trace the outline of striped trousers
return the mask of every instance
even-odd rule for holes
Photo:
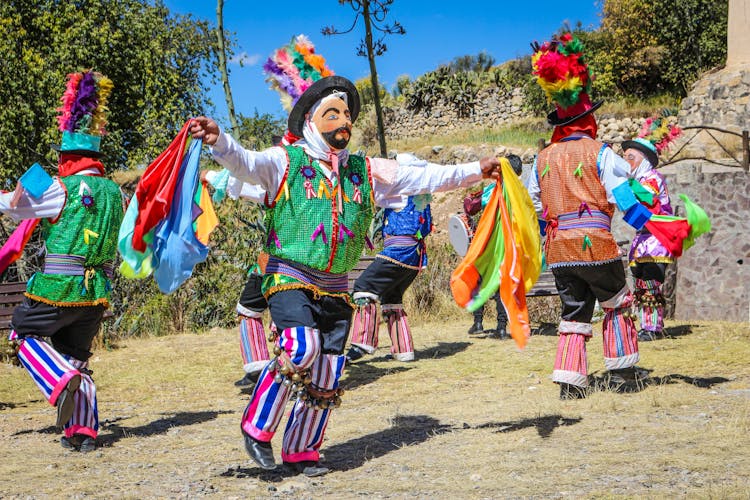
[[[652,279],[646,280],[635,278],[635,287],[640,295],[649,297],[653,299],[652,301],[641,301],[639,304],[640,321],[641,329],[647,331],[657,333],[661,333],[664,328],[664,308],[662,305],[662,282]]]
[[[260,314],[252,317],[243,315],[239,315],[240,321],[239,327],[240,337],[240,347],[243,363],[243,368],[246,373],[253,373],[261,371],[270,359],[269,353],[266,341],[266,337]]]
[[[609,304],[605,302],[601,304],[605,312],[602,328],[604,363],[606,369],[611,370],[632,367],[639,361],[639,355],[637,339],[637,330],[630,315],[625,315],[632,303],[632,295],[628,293],[618,296],[615,302]],[[565,383],[583,387],[588,387],[588,363],[586,349],[586,343],[593,333],[591,323],[562,320],[559,327],[559,339],[553,374],[553,381],[559,383]]]
[[[318,329],[302,326],[281,330],[277,344],[289,357],[296,370],[305,370],[309,368],[313,386],[321,390],[336,389],[344,367],[345,355],[320,354],[320,335]],[[280,376],[275,363],[268,363],[260,375],[249,403],[244,412],[241,425],[243,432],[260,441],[269,442],[275,433],[282,417],[291,390],[285,376]],[[330,414],[331,409],[318,409],[306,406],[303,401],[297,400],[294,404],[284,434],[282,449],[282,457],[284,461],[295,462],[319,459],[319,451]]]
[[[403,361],[410,361],[414,359],[414,353],[413,340],[406,314],[401,304],[382,304],[382,315],[386,320],[391,343],[391,353],[396,360]],[[374,353],[379,344],[379,321],[377,303],[371,301],[365,305],[357,307],[352,324],[351,337],[351,344],[356,346],[370,354]]]
[[[96,387],[88,369],[88,363],[58,352],[48,343],[38,338],[31,336],[26,336],[21,341],[18,353],[19,360],[51,405],[56,405],[59,395],[73,377],[80,376],[81,382],[77,391],[73,394],[74,402],[74,411],[72,417],[64,426],[64,431],[67,438],[79,433],[96,439],[99,426]],[[17,338],[16,334],[12,332],[10,337],[12,341]]]

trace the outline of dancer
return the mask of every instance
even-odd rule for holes
[[[41,218],[45,233],[45,267],[29,280],[24,300],[14,311],[11,322],[11,338],[20,342],[18,357],[50,404],[57,406],[56,426],[65,428],[61,443],[64,448],[86,452],[95,450],[98,430],[98,410],[96,388],[88,365],[92,341],[99,331],[104,311],[109,305],[118,232],[124,213],[124,198],[117,184],[103,177],[106,172],[100,158],[100,143],[106,122],[107,100],[113,86],[111,80],[93,70],[70,74],[58,119],[62,136],[58,160],[59,177],[52,179],[38,169],[28,185],[22,179],[15,192],[0,195],[0,211],[16,219]]]
[[[639,341],[651,341],[663,335],[665,298],[662,293],[662,284],[665,278],[666,266],[676,259],[666,246],[644,226],[637,232],[630,249],[629,258],[632,274],[635,280],[635,300],[640,312],[640,330],[638,336]],[[659,159],[659,154],[681,133],[680,128],[668,123],[667,117],[656,116],[646,120],[638,137],[632,140],[623,142],[624,158],[631,166],[633,178],[650,194],[651,201],[640,202],[652,213],[658,215],[673,215],[672,209],[665,179],[656,169]]]
[[[263,290],[268,300],[272,318],[279,330],[279,339],[274,351],[276,356],[262,372],[243,417],[241,426],[249,456],[265,470],[276,467],[270,442],[280,422],[288,396],[296,396],[282,444],[282,460],[292,469],[312,477],[329,471],[318,463],[319,451],[332,408],[340,403],[339,380],[346,360],[343,352],[350,328],[353,310],[348,293],[347,274],[359,260],[376,203],[387,208],[401,201],[402,195],[415,195],[473,185],[485,177],[497,175],[498,159],[488,158],[464,165],[448,166],[400,167],[396,161],[351,155],[346,148],[361,105],[356,87],[344,77],[330,75],[306,38],[297,37],[284,52],[284,61],[301,65],[303,70],[286,63],[284,69],[297,68],[296,77],[284,81],[303,84],[288,86],[294,105],[288,119],[288,130],[303,139],[290,146],[272,148],[259,152],[243,149],[209,117],[194,118],[191,133],[211,145],[214,158],[240,180],[261,186],[269,193],[265,220],[268,233],[266,248],[270,256],[263,280]],[[301,74],[321,77],[313,83],[303,80]],[[289,48],[300,55],[289,58]]]
[[[549,114],[548,120],[554,127],[551,144],[539,153],[528,186],[537,211],[546,222],[545,262],[554,275],[562,306],[562,320],[559,326],[559,342],[552,379],[560,385],[560,399],[586,398],[589,386],[586,342],[593,335],[591,322],[596,299],[605,311],[603,323],[604,361],[612,381],[627,381],[645,376],[644,371],[636,367],[639,357],[637,333],[629,312],[633,297],[627,285],[619,250],[610,229],[616,201],[624,211],[637,204],[627,183],[630,166],[607,146],[596,140],[597,126],[593,113],[602,103],[591,103],[589,96],[591,77],[585,62],[582,42],[569,34],[564,34],[559,39],[534,47],[533,67],[539,83],[556,106],[556,110]]]
[[[351,347],[347,353],[347,360],[352,363],[367,354],[373,354],[378,347],[379,333],[378,301],[381,305],[382,313],[386,321],[391,342],[391,357],[397,361],[408,362],[415,360],[412,335],[403,305],[403,295],[421,271],[427,267],[427,253],[424,239],[432,232],[432,220],[429,202],[430,195],[403,197],[403,207],[385,209],[383,230],[384,248],[354,283],[353,298],[356,305],[351,334]],[[424,166],[428,163],[410,154],[398,154],[396,159],[400,165]]]

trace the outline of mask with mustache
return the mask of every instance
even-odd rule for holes
[[[348,127],[341,127],[329,132],[321,132],[321,135],[328,144],[332,147],[339,150],[345,149],[349,142],[351,135],[351,129]],[[347,133],[346,138],[338,139],[335,137],[338,133],[346,131]]]

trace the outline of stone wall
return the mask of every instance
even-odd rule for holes
[[[683,99],[678,117],[679,126],[712,126],[738,133],[750,129],[750,66],[742,66],[722,69],[705,75],[694,84],[688,96]],[[684,150],[685,154],[695,157],[704,156],[711,158],[723,158],[727,156],[720,145],[704,131],[700,131]],[[741,152],[741,139],[712,131],[715,138],[719,140],[724,148],[729,149],[734,155]]]
[[[483,89],[478,93],[475,108],[469,117],[459,117],[449,102],[440,103],[431,109],[415,112],[402,107],[389,107],[384,109],[386,132],[387,139],[393,140],[441,135],[451,135],[471,128],[499,128],[516,122],[536,118],[523,108],[524,95],[522,89],[518,88],[506,92],[496,87]],[[645,117],[640,118],[620,117],[597,114],[599,129],[599,139],[605,142],[616,144],[636,136]],[[540,133],[540,138],[549,139],[551,132],[551,127],[546,132]]]
[[[750,174],[738,168],[722,168],[694,163],[683,162],[664,168],[673,204],[682,204],[677,195],[682,192],[703,208],[710,217],[712,225],[711,232],[698,238],[694,247],[688,249],[678,261],[676,306],[675,315],[676,319],[744,321],[750,321]]]
[[[388,108],[384,110],[387,139],[399,139],[415,137],[428,137],[434,135],[451,134],[466,128],[487,127],[499,127],[506,123],[531,118],[531,115],[522,109],[524,96],[522,90],[517,88],[507,92],[495,87],[491,87],[478,91],[475,108],[469,117],[459,117],[451,104],[446,102],[440,103],[431,109],[415,112],[408,110],[404,107]]]

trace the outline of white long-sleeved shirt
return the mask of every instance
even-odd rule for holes
[[[612,190],[628,180],[630,172],[630,165],[610,148],[605,146],[598,157],[598,165],[600,181],[605,189],[607,194],[607,198],[610,203],[616,203]],[[537,214],[541,215],[543,211],[536,158],[535,158],[529,178],[527,188],[535,207]]]
[[[412,195],[448,191],[461,187],[468,187],[482,180],[482,174],[479,162],[445,166],[431,163],[427,163],[423,166],[399,165],[397,161],[374,158],[369,158],[373,180],[373,192],[376,205],[387,208],[395,208],[403,204],[402,195]],[[288,165],[286,151],[281,147],[272,147],[263,151],[251,151],[244,148],[226,133],[221,133],[211,150],[216,161],[231,172],[232,176],[243,182],[258,185],[273,199],[278,191]],[[330,181],[333,173],[321,164],[321,169]]]

